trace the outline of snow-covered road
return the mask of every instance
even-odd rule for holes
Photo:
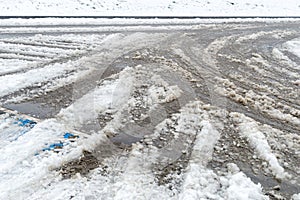
[[[127,21],[87,19],[74,21],[60,20],[0,20],[0,102],[0,199],[220,199],[246,199],[299,198],[300,170],[300,56],[300,20],[265,20],[225,21],[178,20],[164,21],[131,20]]]

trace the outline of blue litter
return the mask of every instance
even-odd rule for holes
[[[32,128],[36,125],[36,122],[33,121],[28,119],[21,119],[21,118],[17,120],[19,121],[16,122],[14,122],[20,126],[28,126]]]
[[[30,131],[37,123],[36,122],[29,119],[16,118],[11,116],[9,116],[3,120],[6,121],[12,125],[7,128],[5,128],[3,129],[0,138],[2,141],[3,139],[12,142],[18,140],[18,138]]]
[[[67,139],[72,138],[76,138],[80,137],[73,134],[67,132],[67,133],[64,134],[64,138]]]
[[[53,149],[56,147],[63,147],[63,143],[59,142],[61,143],[55,143],[50,145],[50,148]]]
[[[73,141],[71,140],[65,140],[65,142],[61,141],[48,145],[50,144],[46,143],[44,144],[48,147],[43,148],[42,151],[54,151],[62,149],[63,147],[68,145],[71,143],[68,143]],[[72,133],[67,132],[63,135],[64,139],[70,139],[79,138],[79,136],[77,135],[72,134]],[[38,151],[36,154],[35,152],[35,156],[38,156],[39,155]]]
[[[74,135],[70,133],[69,134],[68,132],[64,134],[64,138],[69,139],[67,138],[74,137]]]
[[[60,142],[58,143],[56,143],[52,144],[48,147],[42,149],[42,151],[48,151],[53,150],[57,148],[62,148],[64,145],[64,143]]]

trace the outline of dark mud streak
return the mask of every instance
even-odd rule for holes
[[[227,168],[227,164],[231,163],[235,163],[243,173],[244,172],[256,184],[261,184],[265,193],[266,194],[274,192],[276,194],[278,194],[288,199],[290,199],[293,194],[299,193],[299,189],[295,183],[291,183],[285,180],[280,180],[276,179],[273,175],[265,171],[262,167],[263,160],[253,157],[255,154],[248,141],[243,137],[239,135],[238,131],[235,126],[231,126],[235,123],[229,120],[224,124],[225,126],[221,133],[221,137],[216,144],[212,159],[207,165],[217,174],[223,171]],[[279,185],[281,189],[278,191],[273,188]],[[292,172],[297,176],[297,172]]]
[[[94,169],[98,168],[100,164],[98,160],[93,156],[91,152],[85,151],[84,150],[83,154],[80,159],[71,161],[71,162],[64,164],[63,164],[61,168],[57,169],[62,175],[62,176],[64,179],[68,179],[74,176],[78,173],[84,176],[88,175],[89,172]]]

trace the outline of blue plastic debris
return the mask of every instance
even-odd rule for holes
[[[28,119],[21,119],[20,117],[16,123],[20,126],[28,126],[32,128],[33,127],[36,125],[36,122],[33,121]]]
[[[63,148],[64,144],[65,143],[60,142],[58,143],[54,143],[50,145],[48,146],[50,147],[43,148],[42,151],[48,151],[56,149],[60,149]]]
[[[5,129],[7,130],[3,130],[1,139],[7,138],[6,139],[6,140],[12,142],[18,140],[18,138],[30,131],[30,130],[38,123],[29,119],[16,118],[11,116],[10,116],[6,119],[9,121],[7,122],[12,121],[13,118],[13,122],[9,122],[15,126],[8,126],[10,127]]]
[[[69,139],[67,138],[74,137],[74,135],[70,133],[69,134],[68,132],[64,134],[64,138]]]
[[[80,138],[78,137],[80,136],[67,132],[65,132],[63,136],[64,139],[61,138],[62,141],[60,141],[56,143],[50,144],[50,145],[47,143],[44,144],[48,147],[43,148],[42,151],[49,151],[60,152],[61,149],[65,146],[69,145],[71,141],[72,142],[76,141],[74,139]],[[37,152],[36,151],[35,156],[38,156],[39,154],[39,152]]]
[[[80,137],[75,135],[71,133],[69,133],[68,132],[64,134],[64,138],[67,139],[72,138],[76,138]]]

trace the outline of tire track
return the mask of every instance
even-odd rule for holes
[[[51,50],[58,47],[63,53],[69,44],[71,53],[65,53],[55,60],[54,56],[51,64],[61,64],[70,58],[73,71],[41,81],[19,88],[13,93],[3,98],[4,106],[12,108],[17,105],[21,108],[29,105],[33,106],[41,104],[53,109],[45,110],[44,118],[55,118],[51,132],[55,133],[55,123],[63,124],[67,129],[82,132],[84,136],[65,154],[52,155],[55,166],[50,169],[32,161],[33,169],[44,169],[43,174],[28,181],[26,185],[35,185],[28,191],[23,189],[18,193],[13,193],[22,187],[21,183],[11,190],[7,189],[3,195],[7,194],[11,199],[23,194],[27,198],[38,199],[45,196],[49,198],[63,189],[60,195],[62,199],[82,198],[107,199],[141,198],[154,199],[196,199],[203,198],[220,199],[235,198],[232,187],[244,191],[248,198],[260,199],[275,198],[287,199],[299,192],[299,170],[297,165],[300,161],[298,140],[300,131],[299,116],[299,85],[294,83],[299,77],[299,58],[294,57],[285,48],[286,42],[300,36],[299,22],[277,23],[254,23],[237,23],[183,26],[177,29],[174,25],[168,30],[158,28],[136,31],[129,28],[130,32],[122,32],[126,27],[112,29],[123,33],[108,35],[104,41],[94,42],[87,37],[101,38],[103,33],[91,28],[81,35],[82,41],[68,39],[67,35],[59,37],[44,33],[45,42],[38,37],[29,42],[19,31],[18,26],[8,32],[16,30],[21,37],[8,43],[18,46],[20,44],[38,49],[46,47]],[[8,159],[8,164],[15,165],[16,173],[22,174],[22,162],[31,158],[24,155],[18,162]],[[7,182],[11,183],[19,179],[10,175],[9,168],[5,166]],[[22,69],[10,74],[12,78],[20,74],[24,75],[32,69]],[[42,131],[45,124],[29,132],[28,137]],[[85,54],[71,54],[77,46],[83,50]],[[54,33],[59,33],[65,30],[57,27],[53,26],[50,30]],[[37,68],[50,67],[50,63],[38,63]],[[14,155],[8,144],[2,151]],[[40,163],[45,163],[50,157],[41,157]],[[13,96],[15,105],[9,104]]]

